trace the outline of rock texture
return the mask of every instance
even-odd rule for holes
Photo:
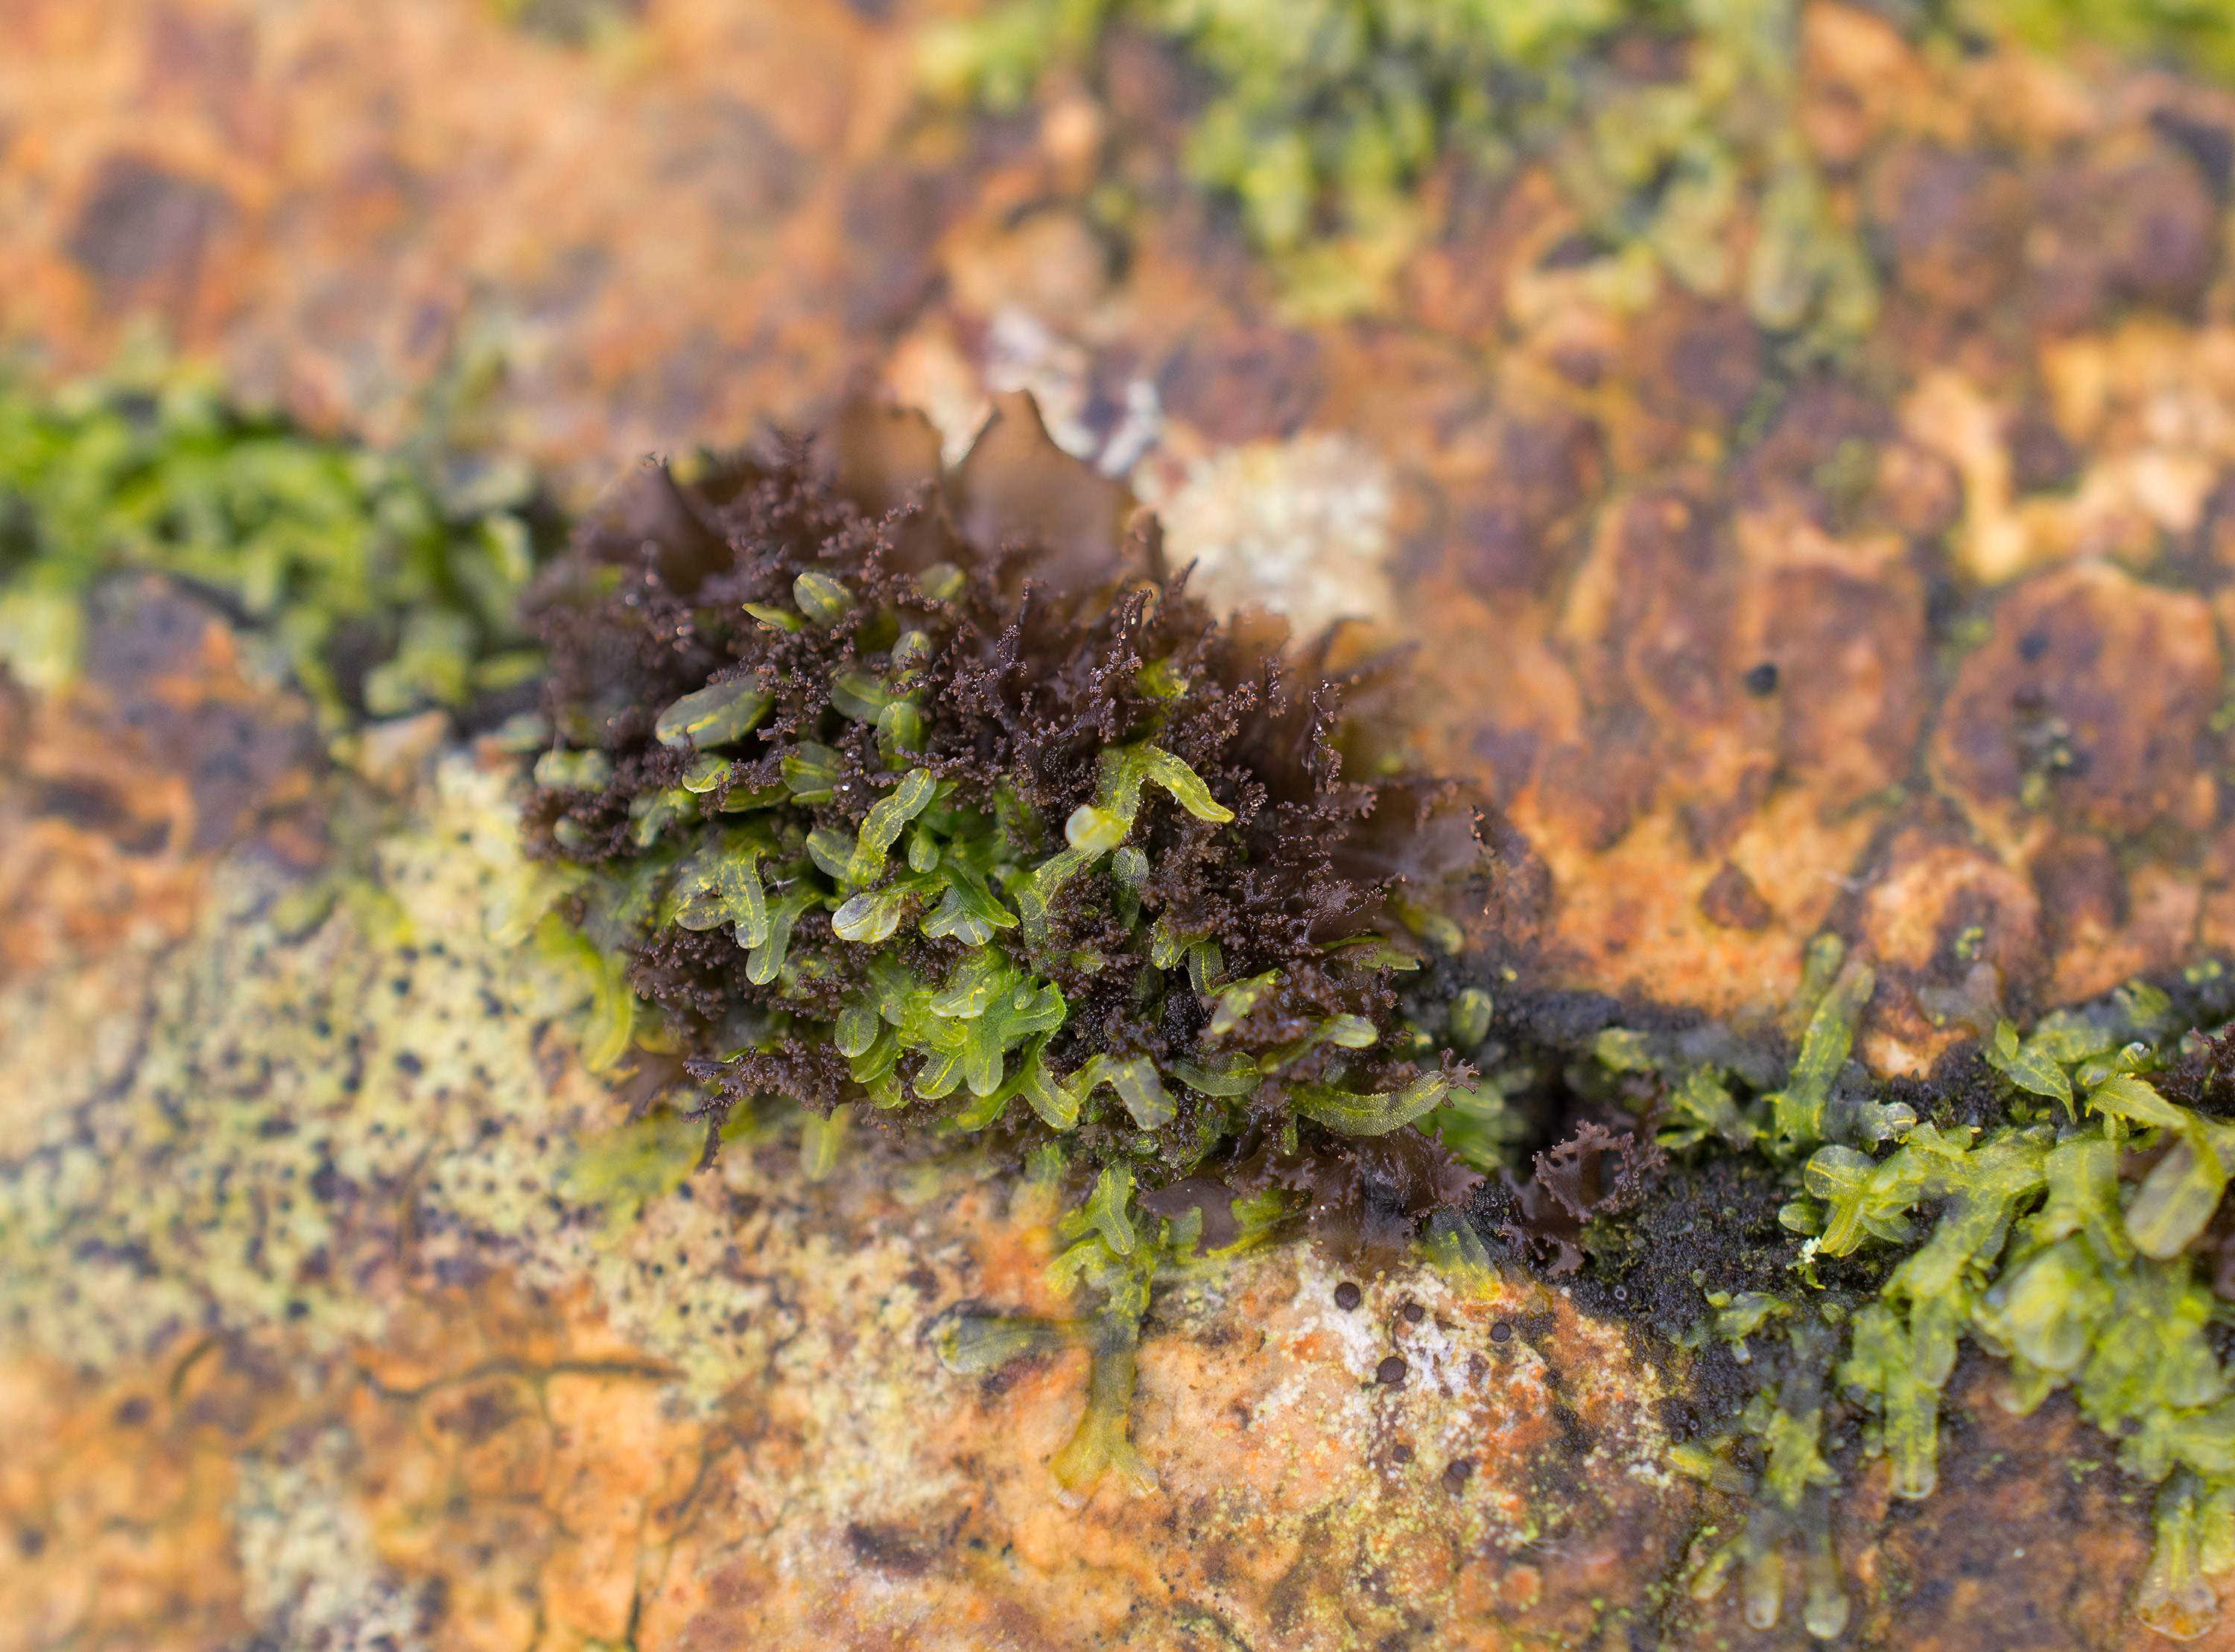
[[[1624,1003],[1731,1013],[1785,1001],[1810,937],[1836,928],[1878,965],[1859,1051],[1880,1072],[1923,1074],[1962,1037],[1916,998],[1995,964],[2009,1010],[2047,1008],[2235,947],[2235,841],[2224,680],[2234,624],[2235,287],[2223,258],[2228,100],[2173,79],[2009,56],[1930,62],[1871,13],[1819,4],[1804,16],[1800,126],[1883,276],[1877,330],[1845,367],[1790,360],[1727,293],[1611,297],[1552,169],[1431,180],[1435,231],[1376,321],[1296,323],[1169,158],[1183,82],[1150,52],[983,130],[917,111],[908,70],[914,8],[653,0],[571,44],[473,6],[21,0],[0,9],[0,326],[62,370],[98,362],[146,317],[308,419],[388,434],[435,422],[465,491],[493,464],[534,460],[587,494],[627,451],[744,439],[764,417],[812,423],[859,374],[930,414],[957,454],[997,393],[1032,389],[1058,438],[1193,524],[1207,561],[1278,532],[1321,613],[1349,577],[1380,641],[1416,641],[1422,754],[1492,789],[1513,823],[1491,917],[1517,983],[1587,1035]],[[1407,1265],[1337,1307],[1334,1265],[1289,1248],[1161,1301],[1144,1346],[1136,1429],[1161,1484],[1065,1509],[1045,1474],[1082,1405],[1081,1355],[966,1381],[938,1365],[928,1334],[958,1304],[1045,1311],[1045,1216],[957,1165],[915,1166],[869,1142],[811,1185],[780,1124],[692,1179],[696,1142],[643,1124],[573,1061],[580,983],[504,933],[503,887],[517,874],[503,762],[426,720],[381,728],[336,767],[220,617],[180,591],[127,584],[104,593],[87,682],[62,696],[0,698],[0,1647],[1718,1647],[1802,1642],[1683,1595],[1686,1554],[1730,1509],[1660,1466],[1673,1416],[1648,1348],[1519,1277],[1481,1297]],[[2147,1499],[2060,1400],[2017,1421],[1973,1355],[1933,1500],[1905,1505],[1866,1478],[1836,1505],[1856,1646],[2090,1648],[2152,1643],[2125,1610],[2148,1545]],[[1091,211],[1104,153],[1140,161],[1160,206],[1113,261]]]
[[[12,1646],[226,1647],[260,1635],[287,1646],[1073,1646],[1433,1647],[1713,1642],[1736,1627],[1671,1588],[1712,1509],[1662,1465],[1676,1395],[1630,1335],[1519,1276],[1473,1290],[1420,1265],[1356,1280],[1305,1245],[1287,1246],[1159,1296],[1144,1348],[1134,1432],[1160,1483],[1137,1495],[1113,1479],[1072,1509],[1047,1476],[1084,1401],[1084,1353],[1031,1359],[986,1379],[951,1374],[932,1352],[941,1317],[960,1306],[1060,1314],[1045,1281],[1053,1210],[959,1161],[910,1162],[873,1140],[811,1184],[780,1120],[695,1177],[696,1129],[626,1121],[626,1105],[573,1060],[586,989],[526,944],[488,938],[517,877],[510,759],[439,747],[421,730],[391,731],[385,767],[268,795],[229,851],[151,857],[193,891],[180,932],[91,935],[69,960],[0,990],[0,1217],[9,1342],[0,1613]],[[2147,1545],[2144,1509],[2067,1412],[2002,1418],[1983,1361],[1968,1383],[1973,1429],[1950,1445],[1942,1497],[1916,1511],[1889,1505],[1881,1474],[1842,1501],[1839,1535],[1870,1639],[1907,1645],[1920,1595],[1953,1644],[2000,1644],[2011,1613],[2041,1626],[2036,1645],[2106,1644]],[[292,866],[272,846],[324,806],[377,811],[387,824],[352,862]],[[222,623],[182,596],[143,587],[112,612],[139,626],[154,611],[222,670]],[[29,722],[10,772],[36,771],[54,729]],[[67,885],[18,891],[19,920],[72,902]],[[284,732],[300,708],[252,696],[252,725]],[[79,707],[67,738],[113,737],[115,725]],[[331,902],[300,898],[340,872]]]

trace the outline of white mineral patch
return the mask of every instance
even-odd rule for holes
[[[322,1649],[324,1652],[416,1652],[425,1644],[418,1628],[424,1604],[413,1591],[400,1588],[372,1557],[372,1531],[351,1493],[351,1441],[340,1430],[329,1430],[310,1441],[295,1461],[243,1460],[235,1510],[245,1604],[267,1634],[259,1644]]]
[[[1167,556],[1174,567],[1196,566],[1190,589],[1222,613],[1255,608],[1287,616],[1297,637],[1309,637],[1339,618],[1381,619],[1393,607],[1386,562],[1393,496],[1384,460],[1342,434],[1309,434],[1288,441],[1251,442],[1195,460],[1176,486],[1159,486],[1150,466],[1136,473],[1135,487],[1163,519]]]
[[[1124,385],[1122,411],[1104,430],[1089,422],[1091,356],[1084,346],[1062,336],[1025,310],[1008,305],[994,316],[986,339],[985,383],[990,392],[1025,390],[1032,394],[1052,440],[1065,451],[1111,476],[1124,476],[1159,440],[1163,415],[1154,382],[1137,376]]]
[[[885,382],[897,404],[921,409],[941,434],[942,461],[951,468],[961,465],[992,413],[993,394],[1021,390],[1032,394],[1051,439],[1064,451],[1112,477],[1125,477],[1161,440],[1164,419],[1155,383],[1136,376],[1112,389],[1118,399],[1116,408],[1093,408],[1092,354],[1087,347],[1013,304],[996,310],[974,354],[941,323],[921,328],[898,342],[886,367]]]

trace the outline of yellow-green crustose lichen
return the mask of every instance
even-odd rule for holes
[[[594,989],[557,930],[513,927],[521,884],[538,870],[519,855],[514,780],[451,755],[412,805],[390,804],[359,874],[369,888],[304,930],[287,922],[290,885],[259,857],[221,859],[195,934],[174,952],[118,954],[81,981],[17,980],[0,999],[0,1319],[17,1346],[100,1368],[150,1354],[182,1331],[286,1324],[318,1351],[381,1337],[404,1266],[425,1286],[515,1268],[528,1285],[593,1284],[623,1335],[676,1368],[703,1402],[776,1359],[812,1359],[822,1339],[761,1276],[718,1259],[802,1219],[797,1205],[768,1195],[744,1151],[683,1197],[702,1133],[671,1119],[619,1124],[606,1086],[580,1078],[577,1049]],[[750,1192],[755,1211],[740,1223],[731,1195]],[[782,1125],[740,1119],[740,1134]]]

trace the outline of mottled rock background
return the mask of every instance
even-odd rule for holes
[[[2235,101],[2166,75],[1996,53],[1929,61],[1870,12],[1820,4],[1805,13],[1799,127],[1883,282],[1875,332],[1845,368],[1798,366],[1733,298],[1609,293],[1552,170],[1430,178],[1433,232],[1372,319],[1296,323],[1218,208],[1177,181],[1170,157],[1185,77],[1141,42],[1016,117],[972,122],[918,101],[910,45],[926,6],[648,0],[572,25],[567,7],[106,0],[0,0],[0,335],[57,375],[96,365],[147,324],[310,423],[390,440],[436,429],[457,469],[530,462],[583,505],[628,457],[808,426],[863,383],[927,409],[959,454],[995,392],[1032,389],[1057,439],[1154,502],[1218,599],[1360,616],[1417,656],[1422,755],[1488,787],[1512,822],[1492,921],[1517,979],[1582,1035],[1629,1002],[1734,1013],[1783,1002],[1809,936],[1836,927],[1878,964],[1860,1051],[1880,1072],[1922,1074],[1956,1039],[1915,997],[1992,962],[2016,1012],[2235,948],[2235,793],[2225,663],[2235,620],[2235,277],[2226,253]],[[1044,1472],[1080,1405],[1079,1355],[971,1384],[940,1371],[924,1334],[955,1303],[1043,1309],[1044,1216],[966,1172],[909,1173],[869,1148],[809,1186],[778,1134],[688,1179],[694,1144],[641,1126],[572,1061],[578,988],[484,922],[515,868],[502,761],[426,719],[378,730],[351,771],[330,765],[300,705],[244,670],[223,621],[177,590],[127,583],[102,594],[87,681],[56,697],[0,696],[0,1647],[1732,1646],[1781,1643],[1676,1586],[1708,1508],[1662,1471],[1662,1381],[1623,1335],[1518,1282],[1483,1302],[1407,1270],[1340,1311],[1326,1263],[1283,1250],[1161,1304],[1144,1348],[1136,1431],[1163,1483],[1064,1509]],[[2147,1546],[2147,1502],[2061,1401],[2010,1420],[1976,1360],[1934,1500],[1899,1505],[1868,1479],[1838,1505],[1858,1646],[2096,1647],[2147,1642],[2122,1610]],[[1105,163],[1134,168],[1156,206],[1118,259],[1086,204]]]

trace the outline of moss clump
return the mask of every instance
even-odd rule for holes
[[[149,569],[180,578],[225,600],[313,698],[330,732],[366,715],[386,717],[433,705],[456,708],[529,692],[543,668],[516,610],[536,560],[525,482],[503,487],[504,497],[446,506],[410,464],[302,434],[275,416],[248,413],[226,402],[212,377],[188,366],[126,358],[109,375],[48,395],[0,376],[0,660],[20,682],[50,689],[75,675],[82,643],[82,596],[114,571]]]
[[[1410,774],[1346,708],[1376,676],[1328,669],[1327,644],[1290,658],[1280,631],[1224,626],[1157,568],[1152,529],[1064,591],[1029,579],[1032,556],[966,539],[936,481],[919,502],[874,520],[793,457],[728,477],[720,506],[654,479],[673,517],[665,539],[613,535],[624,566],[598,564],[593,538],[572,591],[547,608],[554,744],[538,761],[527,835],[553,868],[537,898],[565,901],[609,989],[592,1058],[617,1062],[636,1038],[642,1102],[687,1081],[711,1158],[732,1111],[780,1101],[809,1109],[803,1153],[811,1173],[825,1168],[855,1122],[875,1122],[934,1151],[971,1146],[1070,1187],[1081,1201],[1059,1270],[1107,1301],[1106,1354],[1120,1364],[1162,1247],[1227,1249],[1281,1214],[1303,1214],[1329,1243],[1403,1245],[1421,1213],[1458,1205],[1479,1177],[1415,1126],[1472,1079],[1451,1051],[1400,1021],[1398,977],[1465,944],[1451,903],[1484,868],[1467,800]],[[1088,1479],[1115,1448],[1072,1465]]]
[[[858,1105],[900,1126],[996,1133],[1022,1159],[1054,1140],[1088,1166],[1137,1169],[1147,1188],[1183,1179],[1245,1137],[1296,1152],[1308,1135],[1386,1136],[1437,1107],[1462,1074],[1450,1060],[1422,1066],[1398,1028],[1393,979],[1458,936],[1440,906],[1448,878],[1475,869],[1471,811],[1414,777],[1345,780],[1346,755],[1386,767],[1340,714],[1346,682],[1215,622],[1176,582],[1142,574],[1069,595],[1022,579],[1021,557],[983,558],[933,514],[868,522],[790,463],[760,476],[721,513],[731,559],[680,591],[653,558],[587,604],[549,612],[558,739],[539,761],[528,833],[557,865],[588,873],[577,895],[587,934],[627,957],[630,984],[660,1014],[658,1035],[713,1092],[710,1123],[755,1094],[788,1094],[823,1114]]]

